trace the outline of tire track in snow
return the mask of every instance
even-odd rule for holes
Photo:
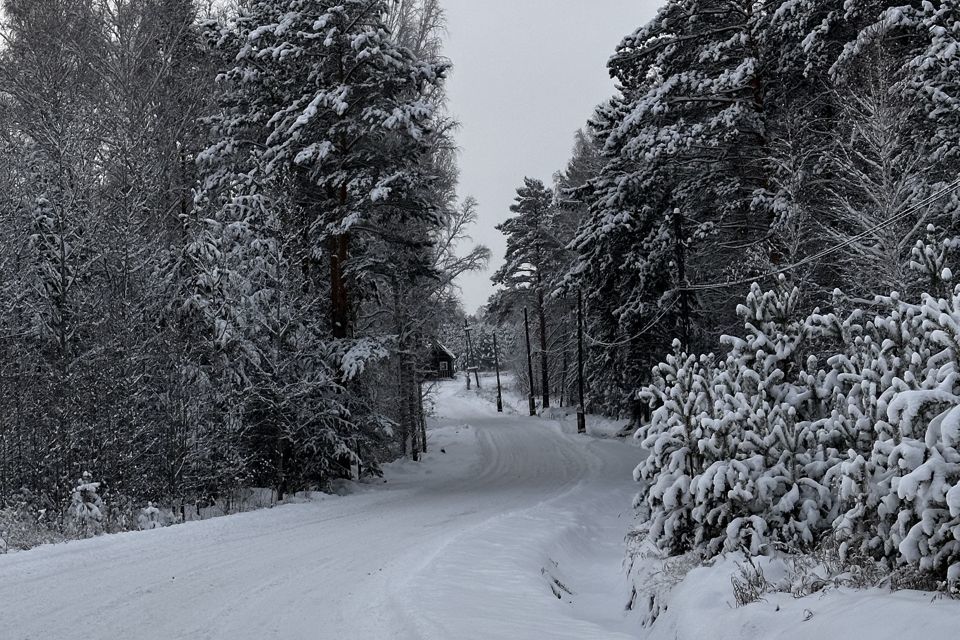
[[[585,514],[578,512],[578,495],[595,480],[609,481],[609,476],[623,479],[624,496],[634,489],[628,479],[634,460],[634,451],[618,451],[618,472],[608,469],[611,448],[623,449],[622,443],[598,442],[562,433],[554,422],[522,421],[515,427],[526,430],[523,439],[512,436],[491,449],[500,451],[504,445],[513,446],[513,461],[490,465],[492,478],[505,467],[515,471],[530,460],[534,449],[549,444],[549,451],[534,457],[542,466],[533,469],[532,477],[548,477],[551,491],[540,500],[490,518],[479,527],[462,532],[434,554],[410,580],[406,594],[416,594],[423,605],[417,610],[409,600],[407,610],[418,612],[412,620],[417,632],[409,637],[433,639],[533,638],[610,639],[635,637],[597,622],[573,618],[570,611],[559,608],[546,580],[541,580],[541,572],[550,562],[551,547],[566,529],[580,528]],[[441,591],[459,588],[462,593],[459,609],[452,615],[441,607],[429,607],[429,602],[442,602]],[[619,549],[629,520],[623,520],[622,530],[616,534],[616,561],[610,565],[613,592],[621,555]],[[610,598],[609,617],[616,627],[624,627],[619,597]],[[490,430],[492,440],[501,432]]]
[[[347,497],[256,512],[141,533],[104,537],[0,557],[0,640],[104,640],[122,637],[149,640],[289,640],[349,637],[376,639],[607,638],[595,624],[578,621],[553,598],[538,571],[556,536],[579,521],[579,497],[605,490],[611,476],[628,480],[632,466],[612,442],[598,448],[591,441],[564,434],[548,421],[496,414],[488,402],[461,394],[453,384],[441,389],[440,407],[447,413],[431,431],[432,451],[426,465],[407,464],[388,470],[388,483]],[[580,630],[581,636],[556,635],[555,630]]]

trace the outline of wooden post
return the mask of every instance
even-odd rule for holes
[[[464,325],[464,329],[466,336],[468,355],[468,389],[469,387],[469,361],[474,361],[474,371],[477,389],[479,390],[481,387],[479,379],[479,372],[478,374],[479,366],[475,361],[472,352],[472,344],[470,336],[470,329],[465,318]]]
[[[467,351],[464,357],[464,370],[466,378],[466,387],[468,391],[471,389],[470,368],[470,359],[469,336],[469,331],[466,319],[464,321],[465,339],[467,343]]]
[[[426,427],[425,414],[423,404],[423,384],[422,380],[418,380],[418,416],[420,435],[421,453],[428,453],[427,442]]]
[[[578,433],[586,433],[586,429],[584,391],[584,374],[583,351],[583,333],[584,327],[582,290],[578,290],[578,390],[579,402],[577,414]]]
[[[536,416],[536,405],[534,397],[534,391],[533,386],[534,384],[530,338],[528,314],[526,307],[524,309],[524,319],[526,342],[526,349],[528,365],[529,392],[528,399],[530,416]]]
[[[673,222],[675,238],[675,260],[677,264],[678,273],[677,274],[681,297],[680,322],[680,330],[682,347],[684,351],[688,350],[690,345],[691,319],[690,297],[687,288],[686,275],[684,230],[681,209],[675,208],[673,214]]]
[[[497,335],[495,330],[493,333],[493,343],[495,362],[495,366],[497,386],[497,411],[502,414],[503,408],[501,384],[499,364],[498,348]]]

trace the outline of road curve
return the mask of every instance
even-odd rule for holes
[[[626,589],[620,566],[622,543],[629,522],[630,472],[638,457],[630,445],[566,433],[556,422],[495,413],[490,404],[450,383],[440,388],[437,419],[430,430],[431,452],[425,462],[389,465],[385,483],[365,486],[352,495],[137,533],[114,535],[0,556],[0,637],[4,640],[105,640],[134,638],[148,640],[381,639],[611,639],[635,637],[635,625],[623,612]]]

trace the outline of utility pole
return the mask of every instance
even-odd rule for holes
[[[526,342],[526,350],[528,365],[529,393],[528,398],[530,416],[536,416],[536,406],[534,396],[534,391],[533,387],[534,383],[532,361],[529,324],[527,308],[525,306],[524,311],[524,319]]]
[[[422,380],[418,380],[418,419],[420,435],[421,453],[428,453],[427,447],[426,427],[423,403],[423,384]]]
[[[584,378],[583,345],[584,322],[583,313],[583,301],[582,290],[578,290],[578,384],[579,404],[577,414],[578,433],[586,433],[586,429],[584,391]]]
[[[689,295],[687,290],[686,273],[686,261],[684,231],[681,209],[675,208],[673,214],[673,222],[675,238],[675,258],[678,270],[678,280],[681,294],[680,327],[682,347],[685,351],[689,349],[691,321],[691,312]]]
[[[502,392],[501,385],[498,350],[497,334],[495,329],[493,335],[493,342],[497,388],[497,411],[501,414],[503,411]]]
[[[464,327],[467,345],[467,352],[464,358],[464,367],[466,379],[466,387],[468,391],[471,390],[470,367],[470,362],[471,358],[470,353],[469,330],[467,326],[467,322],[465,318]]]
[[[467,373],[468,383],[468,390],[469,388],[469,362],[474,361],[474,371],[476,382],[477,390],[481,389],[480,384],[478,370],[479,368],[473,357],[471,340],[470,335],[470,329],[466,318],[464,321],[464,329],[466,336],[468,355],[467,353],[468,361],[468,369]]]

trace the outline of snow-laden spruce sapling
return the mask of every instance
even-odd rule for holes
[[[149,530],[159,528],[163,526],[161,519],[161,511],[155,506],[153,502],[148,502],[147,506],[143,508],[138,516],[138,525],[141,530]]]
[[[104,504],[99,494],[101,483],[92,481],[92,475],[88,472],[84,472],[72,492],[69,513],[72,521],[71,526],[78,536],[82,537],[99,534],[103,531]]]

